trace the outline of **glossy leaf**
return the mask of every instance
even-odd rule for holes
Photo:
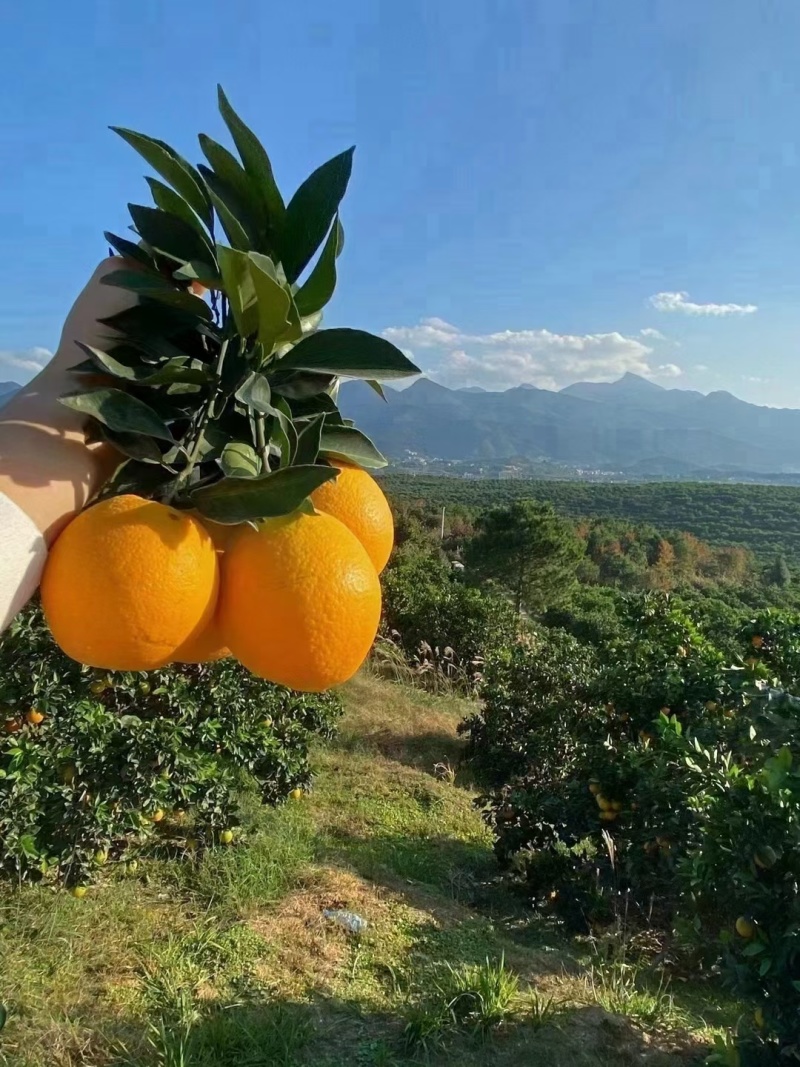
[[[246,172],[253,182],[256,190],[264,205],[270,227],[276,230],[282,226],[285,209],[283,200],[274,178],[271,162],[265,150],[256,136],[241,119],[231,106],[221,86],[218,86],[218,99],[220,112],[230,132],[239,154]]]
[[[137,398],[121,390],[112,388],[103,388],[91,392],[70,394],[60,398],[60,402],[71,409],[96,419],[110,430],[125,433],[142,434],[172,442],[172,434],[160,416],[149,406]]]
[[[243,442],[230,441],[223,449],[220,460],[220,464],[224,473],[231,477],[253,477],[261,474],[261,462],[259,457],[252,446]]]
[[[299,369],[366,379],[385,379],[398,378],[420,373],[419,369],[396,347],[384,339],[363,331],[350,329],[330,329],[316,332],[300,340],[280,361],[280,370]]]
[[[371,441],[363,432],[352,426],[334,426],[326,423],[321,435],[320,452],[325,455],[350,460],[363,467],[377,469],[387,466],[387,461]]]
[[[101,427],[100,437],[111,445],[119,452],[129,458],[150,464],[161,464],[163,460],[162,452],[152,437],[140,434],[114,431],[106,427]]]
[[[182,197],[167,185],[157,179],[147,176],[146,180],[150,188],[153,199],[157,207],[180,218],[205,236],[205,231],[202,223],[190,206]]]
[[[217,253],[225,291],[238,332],[245,338],[258,329],[258,310],[255,287],[250,269],[250,261],[243,252],[218,244]]]
[[[194,260],[214,264],[214,252],[212,244],[194,228],[179,217],[157,208],[153,208],[142,205],[128,204],[129,210],[137,231],[144,240],[157,252],[181,263]]]
[[[199,261],[188,261],[172,273],[173,278],[180,281],[197,281],[209,289],[221,289],[222,281],[216,272],[206,263]]]
[[[141,263],[146,266],[150,267],[154,267],[154,260],[150,253],[139,245],[124,238],[122,238],[108,231],[104,231],[104,237],[108,244],[113,248],[122,256],[127,259]]]
[[[162,303],[149,302],[137,304],[98,321],[102,324],[119,331],[131,339],[157,345],[159,341],[197,328],[199,320],[197,316],[188,312],[184,309],[169,306]]]
[[[288,314],[290,306],[290,296],[288,292],[276,277],[274,265],[268,257],[252,252],[248,256],[250,263],[250,273],[255,290],[258,309],[258,336],[268,353],[289,328]]]
[[[295,423],[299,430],[294,459],[295,464],[314,464],[317,460],[320,449],[320,444],[325,418],[323,413],[310,418],[301,428]]]
[[[336,215],[350,179],[354,147],[324,163],[302,183],[287,206],[281,241],[281,259],[289,281],[296,281],[322,243]]]
[[[131,130],[112,126],[111,128],[138,152],[180,195],[192,208],[207,226],[211,226],[212,218],[210,204],[201,181],[195,169],[166,143]]]
[[[300,316],[308,316],[318,311],[328,303],[334,292],[337,280],[336,261],[340,253],[343,236],[343,230],[337,214],[320,257],[308,278],[295,295],[295,302]]]
[[[366,383],[384,402],[388,402],[385,392],[380,382],[367,378]]]
[[[257,241],[257,229],[248,215],[247,207],[242,204],[237,195],[210,169],[201,165],[200,170],[209,192],[210,197],[219,217],[228,240],[233,247],[242,251],[249,251]]]
[[[204,134],[199,134],[200,146],[214,173],[235,196],[249,218],[256,224],[257,230],[263,230],[266,226],[266,211],[264,203],[258,192],[254,182],[232,153],[222,145]]]
[[[231,524],[286,515],[296,510],[313,491],[336,475],[336,471],[330,467],[319,465],[297,465],[254,478],[228,477],[210,486],[197,489],[192,495],[192,503],[204,516],[220,523]]]
[[[272,404],[270,385],[266,377],[259,373],[253,372],[235,394],[237,399],[249,409],[262,414],[274,414],[275,410]]]
[[[310,372],[294,372],[284,375],[279,373],[273,377],[272,384],[275,391],[290,399],[297,399],[314,396],[326,391],[335,379],[330,375],[326,375]]]
[[[160,275],[132,270],[121,270],[111,272],[100,279],[102,284],[123,288],[149,298],[163,302],[175,307],[183,309],[203,319],[212,320],[212,311],[203,299],[184,289],[178,289]]]

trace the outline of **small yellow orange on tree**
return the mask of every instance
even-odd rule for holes
[[[28,724],[37,725],[43,722],[45,717],[44,714],[35,708],[30,708],[25,717]]]
[[[599,813],[601,820],[610,822],[615,820],[619,817],[616,811],[608,809],[604,809]]]
[[[752,920],[744,916],[739,916],[735,923],[735,929],[737,934],[745,940],[749,940],[753,938],[756,931],[756,927]]]
[[[3,728],[5,733],[10,734],[18,732],[21,728],[21,723],[19,719],[13,718],[9,718],[5,720]]]
[[[72,887],[71,887],[69,891],[72,896],[77,899],[82,899],[87,895],[88,887],[84,885],[77,885]]]
[[[224,557],[219,613],[221,631],[227,647],[242,664],[258,676],[300,691],[321,691],[349,680],[363,663],[376,636],[381,611],[381,592],[377,573],[364,547],[345,525],[329,514],[297,511],[287,517],[266,521],[256,529],[243,529]]]
[[[153,823],[158,823],[162,821],[165,817],[165,813],[162,809],[158,809],[149,816],[149,820]]]
[[[358,539],[365,548],[377,572],[381,572],[388,561],[394,542],[394,525],[391,510],[385,495],[375,479],[363,469],[341,459],[329,459],[330,464],[338,469],[339,473],[335,480],[326,482],[312,493],[311,500],[316,508],[339,519]]]
[[[753,635],[751,639],[751,643],[753,648],[757,649],[761,649],[763,647],[764,641],[763,637],[759,635]]]
[[[213,543],[203,525],[183,511],[134,495],[122,495],[104,500],[78,515],[62,532],[51,549],[43,575],[41,589],[43,609],[54,638],[65,653],[80,662],[109,669],[146,670],[160,667],[172,660],[177,649],[205,627],[215,610],[218,586],[218,567]]]
[[[289,796],[291,800],[296,801],[300,800],[303,796],[303,792],[302,788],[297,787],[290,791]]]
[[[224,829],[220,834],[220,841],[224,844],[228,844],[232,843],[233,839],[233,834],[232,830],[228,829]]]
[[[593,795],[597,795],[600,791],[601,787],[598,782],[593,781],[589,783],[589,790]]]

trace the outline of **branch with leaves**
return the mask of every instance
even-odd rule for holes
[[[123,458],[105,493],[138,493],[228,524],[286,515],[302,505],[312,491],[338,473],[326,460],[344,459],[367,468],[379,468],[387,462],[368,438],[340,413],[336,399],[340,377],[365,379],[382,396],[380,381],[416,374],[419,370],[390,342],[358,329],[320,329],[323,309],[334,292],[344,237],[339,211],[351,175],[353,148],[320,166],[285,204],[264,147],[234,111],[220,87],[218,104],[239,156],[202,133],[198,139],[207,163],[195,167],[162,141],[125,129],[115,128],[161,178],[147,177],[155,206],[129,205],[135,241],[106,232],[106,240],[128,263],[103,281],[136,293],[137,304],[103,321],[110,335],[103,349],[82,345],[86,358],[73,372],[92,386],[63,397],[61,402],[85,415],[90,434],[113,445]]]

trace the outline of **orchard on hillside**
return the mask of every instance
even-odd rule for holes
[[[102,349],[80,344],[87,358],[73,370],[82,387],[61,401],[85,416],[89,437],[115,449],[121,461],[99,499],[64,530],[50,554],[42,582],[42,606],[55,640],[70,657],[95,668],[134,671],[160,669],[172,662],[206,662],[231,654],[259,676],[299,690],[316,691],[341,683],[354,674],[372,646],[380,617],[380,574],[393,545],[392,517],[381,490],[367,472],[386,463],[371,441],[339,412],[336,400],[340,376],[365,379],[382,396],[380,381],[419,372],[390,342],[356,329],[320,329],[323,309],[333,294],[345,234],[338,212],[350,178],[353,148],[319,166],[286,203],[277,187],[268,154],[219,89],[219,107],[239,156],[202,133],[199,144],[207,162],[194,167],[164,142],[130,130],[115,129],[161,177],[147,177],[155,206],[128,205],[137,242],[106,232],[107,241],[123,259],[102,281],[130,292],[133,305],[103,321],[109,339]]]

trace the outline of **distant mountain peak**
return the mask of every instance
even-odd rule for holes
[[[630,371],[624,373],[622,377],[616,381],[608,384],[616,388],[623,387],[627,389],[632,389],[652,391],[665,391],[664,387],[642,376]]]

